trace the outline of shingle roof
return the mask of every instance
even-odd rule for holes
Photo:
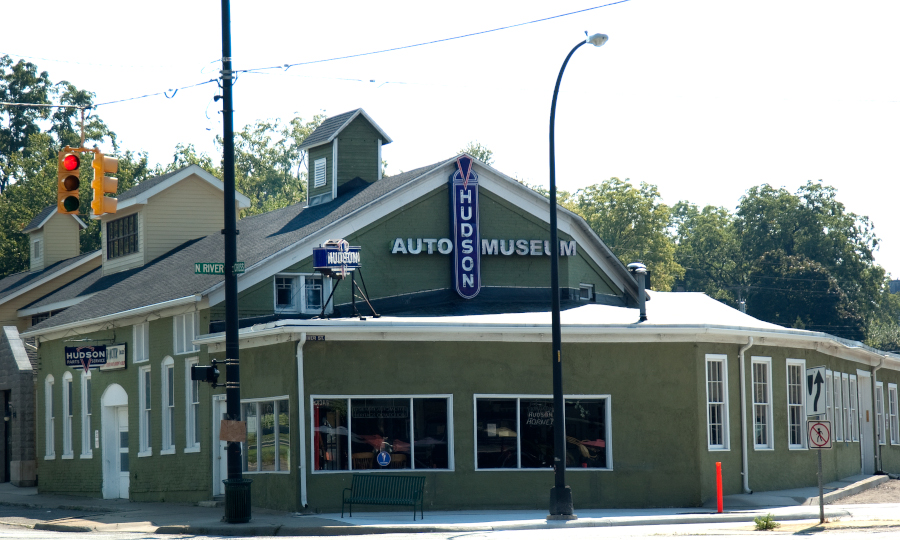
[[[127,275],[99,291],[90,301],[77,304],[31,328],[29,332],[92,319],[201,293],[222,282],[223,276],[193,274],[193,263],[221,260],[224,250],[222,234],[215,234],[185,244]],[[328,203],[310,207],[299,204],[264,214],[246,218],[238,222],[237,257],[249,267],[267,257],[307,237],[374,200],[418,178],[446,162],[438,163],[382,179]],[[55,301],[64,299],[61,294]],[[94,288],[99,289],[99,281]]]
[[[47,276],[64,269],[76,266],[85,260],[84,259],[96,255],[98,251],[91,252],[57,262],[41,270],[33,271],[28,271],[10,275],[0,279],[0,301],[13,294],[17,291],[30,285]]]
[[[52,205],[43,209],[23,228],[21,232],[26,234],[41,227],[57,210],[57,205]],[[81,228],[86,228],[87,226],[78,216],[73,214],[71,217],[76,220]]]
[[[358,115],[362,115],[384,138],[382,144],[389,144],[392,140],[368,115],[362,108],[350,111],[325,119],[319,127],[303,141],[299,149],[304,150],[330,141],[337,135],[348,122]]]
[[[57,205],[51,205],[41,210],[21,231],[26,233],[30,231],[39,227],[43,222],[46,219],[57,209]]]

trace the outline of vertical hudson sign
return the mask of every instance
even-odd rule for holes
[[[454,263],[454,280],[455,288],[459,295],[467,299],[474,298],[480,290],[481,285],[480,272],[480,241],[478,199],[478,176],[472,169],[472,159],[467,156],[462,156],[457,159],[458,168],[450,177],[452,228]]]

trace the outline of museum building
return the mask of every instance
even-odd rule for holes
[[[242,451],[245,478],[252,479],[252,505],[282,510],[336,511],[353,474],[413,474],[425,476],[425,509],[545,508],[553,478],[551,373],[548,199],[466,154],[393,176],[382,177],[381,147],[394,141],[361,109],[328,118],[304,143],[310,170],[307,202],[238,221],[240,348],[242,420],[247,424]],[[824,395],[835,447],[822,452],[826,481],[861,473],[900,472],[900,429],[897,410],[900,357],[826,334],[786,328],[760,321],[698,293],[646,291],[581,218],[560,207],[559,222],[567,470],[576,508],[701,505],[715,494],[715,462],[722,462],[726,494],[816,485],[816,457],[806,433],[806,368],[825,366]],[[226,459],[218,428],[225,412],[225,389],[190,380],[190,367],[224,359],[224,289],[221,275],[205,273],[222,259],[223,184],[196,165],[146,181],[119,196],[119,212],[101,217],[103,240],[100,266],[24,307],[30,313],[53,313],[21,333],[38,341],[36,433],[38,490],[137,500],[202,501],[222,495]],[[344,252],[325,273],[313,255],[326,243]],[[238,195],[236,209],[246,208],[250,201]]]

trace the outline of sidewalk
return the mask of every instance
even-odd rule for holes
[[[330,514],[313,515],[254,509],[251,522],[246,524],[229,524],[221,521],[225,509],[172,503],[141,503],[118,499],[110,500],[39,494],[36,488],[16,488],[7,483],[0,485],[0,506],[6,513],[15,512],[14,507],[65,510],[66,517],[49,520],[30,520],[36,529],[70,532],[106,531],[233,536],[327,536],[390,533],[439,532],[465,532],[534,529],[701,523],[752,522],[754,517],[771,513],[777,521],[819,520],[818,491],[816,487],[725,497],[725,513],[717,514],[714,508],[614,509],[576,510],[579,519],[572,521],[547,521],[545,510],[497,511],[482,510],[426,512],[424,518],[413,521],[411,511],[355,512],[353,517]],[[826,485],[825,503],[877,486],[889,478],[885,476],[855,476]],[[826,518],[852,518],[852,513],[845,507],[825,507]],[[897,516],[897,508],[888,504],[884,516]],[[22,519],[14,523],[0,517],[0,522],[21,525]],[[867,508],[867,517],[879,510]]]

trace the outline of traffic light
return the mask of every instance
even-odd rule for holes
[[[194,380],[203,382],[212,383],[213,387],[216,387],[220,372],[216,366],[199,366],[195,365],[191,367],[191,380]],[[213,361],[214,364],[218,362]]]
[[[58,153],[58,212],[68,214],[78,214],[80,205],[79,193],[80,181],[80,158],[74,152],[63,150]]]
[[[118,159],[105,156],[101,153],[95,150],[95,156],[92,162],[92,166],[94,170],[94,178],[91,184],[93,191],[93,199],[91,205],[94,215],[99,216],[108,213],[116,213],[117,205],[117,198],[105,197],[106,193],[116,194],[118,179],[111,177],[106,177],[105,173],[116,173],[118,169]]]

